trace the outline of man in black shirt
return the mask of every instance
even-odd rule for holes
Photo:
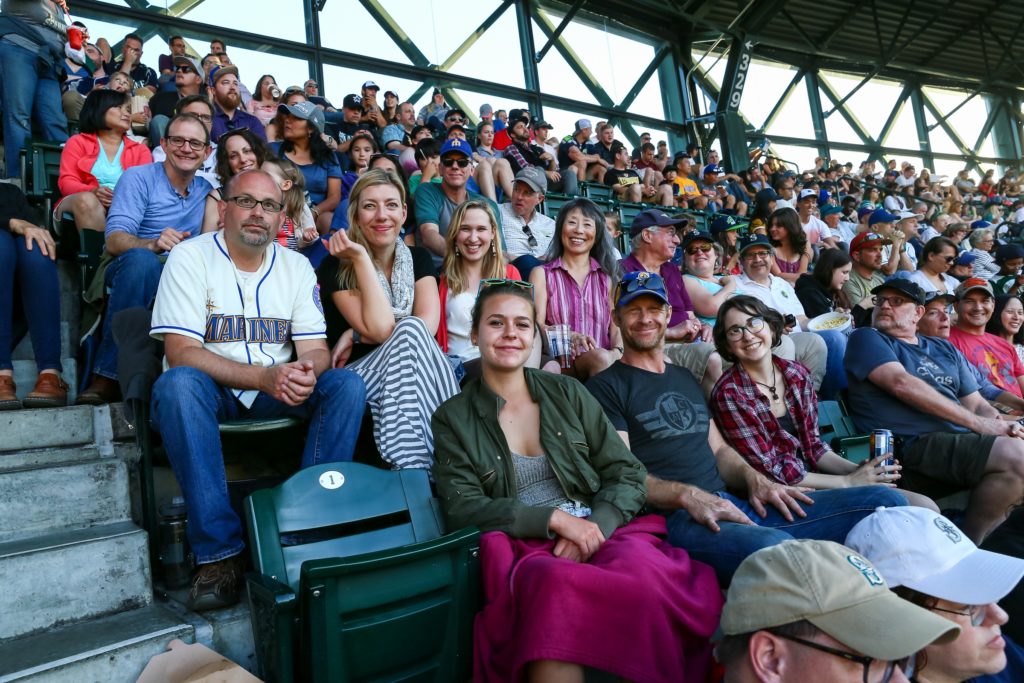
[[[547,178],[549,189],[574,196],[577,192],[577,179],[575,173],[570,172],[563,175],[557,171],[557,162],[552,155],[530,141],[529,121],[525,116],[509,121],[509,132],[512,142],[503,152],[503,158],[508,161],[514,175],[528,166],[537,166],[544,170]]]
[[[604,184],[610,186],[617,199],[630,202],[654,201],[663,206],[674,206],[674,199],[671,186],[665,185],[652,187],[642,182],[640,175],[636,170],[630,167],[630,156],[624,144],[618,141],[614,141],[612,147],[614,151],[614,165],[606,173],[604,177]]]
[[[661,276],[643,271],[625,274],[616,289],[614,319],[621,331],[624,348],[621,359],[586,383],[629,448],[647,467],[648,505],[668,513],[669,541],[715,569],[721,583],[727,584],[739,563],[756,550],[798,537],[842,542],[850,528],[878,507],[907,505],[903,495],[891,488],[869,487],[811,492],[806,488],[781,485],[758,473],[724,440],[712,418],[698,382],[687,369],[666,363],[664,356],[664,338],[671,312]],[[726,492],[727,487],[746,496],[747,500]]]

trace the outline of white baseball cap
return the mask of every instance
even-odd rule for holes
[[[808,188],[800,190],[798,197],[798,201],[811,197],[817,198],[819,195],[818,191]]]
[[[863,555],[872,562],[891,587],[904,586],[933,597],[970,605],[981,605],[999,601],[1013,589],[1024,575],[1024,560],[979,549],[966,535],[944,516],[922,507],[879,508],[852,528],[844,544]]]
[[[924,217],[923,214],[910,211],[905,209],[899,211],[898,214],[900,220],[912,219],[921,219]]]

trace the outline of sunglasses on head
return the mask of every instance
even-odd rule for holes
[[[470,163],[469,159],[464,157],[456,159],[450,157],[441,160],[442,165],[448,168],[450,168],[457,165],[461,168],[466,168]]]
[[[661,294],[665,288],[664,281],[659,274],[642,271],[635,278],[619,283],[616,288],[615,299],[617,300],[624,294],[633,293],[642,290],[661,290]]]
[[[478,294],[485,289],[495,287],[511,288],[529,292],[532,299],[533,295],[534,287],[532,283],[520,280],[500,278],[488,278],[481,280],[478,289]]]

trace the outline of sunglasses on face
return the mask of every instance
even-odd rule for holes
[[[194,69],[188,66],[183,65],[179,65],[175,67],[175,71],[177,72],[194,73]]]
[[[458,159],[450,158],[446,158],[441,160],[442,165],[447,168],[450,168],[456,165],[460,168],[466,168],[470,162],[468,158],[463,157]]]
[[[686,252],[689,255],[694,255],[698,253],[707,253],[713,251],[713,246],[706,244],[701,245],[695,245],[687,247]]]

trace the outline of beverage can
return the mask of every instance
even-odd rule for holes
[[[885,429],[876,429],[872,431],[870,438],[871,454],[871,459],[886,456],[886,459],[880,462],[878,466],[889,466],[894,464],[894,451],[893,434],[891,430]]]

